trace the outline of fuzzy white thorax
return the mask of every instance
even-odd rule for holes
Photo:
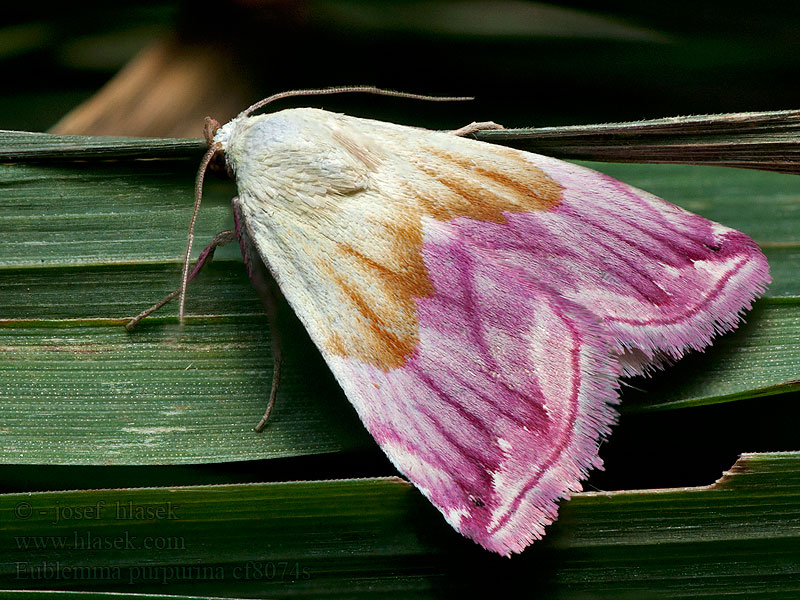
[[[247,117],[239,116],[226,123],[218,129],[213,139],[213,143],[220,145],[228,161],[229,147],[230,147],[231,139],[236,137],[236,134],[243,124]],[[231,168],[235,172],[234,164],[230,164]]]
[[[227,150],[228,144],[231,136],[234,130],[245,117],[236,117],[219,128],[216,133],[212,141],[221,145],[223,150]]]

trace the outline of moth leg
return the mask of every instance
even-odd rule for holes
[[[484,122],[473,122],[456,130],[449,131],[452,135],[461,136],[461,137],[472,134],[478,131],[504,129],[504,126],[490,121]]]
[[[274,293],[269,285],[266,289],[269,290],[262,295],[262,301],[265,307],[269,323],[271,338],[271,346],[273,361],[273,374],[271,390],[266,409],[264,414],[258,423],[254,428],[256,432],[260,433],[267,423],[275,404],[280,382],[281,368],[283,360],[282,353],[282,348],[277,321],[278,303]],[[269,300],[264,299],[269,295]]]
[[[280,381],[283,358],[281,341],[278,324],[278,311],[280,291],[252,240],[240,207],[238,197],[234,197],[232,201],[236,236],[239,242],[243,258],[252,284],[261,299],[268,318],[271,337],[271,346],[273,361],[273,374],[271,390],[266,409],[263,416],[254,428],[255,432],[261,432],[267,423],[275,404]]]
[[[223,246],[234,241],[236,237],[233,230],[227,230],[216,235],[201,253],[188,277],[189,283],[198,274],[205,264],[211,261],[217,247]],[[132,330],[138,322],[145,318],[179,296],[181,290],[178,288],[169,294],[164,298],[129,321],[125,326],[128,331]]]

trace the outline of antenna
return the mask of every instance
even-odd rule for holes
[[[240,113],[240,117],[248,116],[255,111],[272,102],[289,97],[316,95],[326,95],[342,93],[368,93],[386,96],[420,100],[429,101],[466,101],[473,100],[473,97],[458,97],[436,96],[417,94],[385,89],[372,86],[343,86],[341,87],[336,87],[313,89],[290,90],[272,95],[255,103]]]
[[[195,184],[195,200],[193,214],[190,223],[187,248],[185,256],[180,289],[179,312],[179,321],[183,326],[186,289],[188,281],[191,253],[194,237],[194,230],[202,198],[202,189],[205,174],[210,163],[216,153],[222,150],[220,143],[215,143],[211,145],[201,161],[198,171]]]

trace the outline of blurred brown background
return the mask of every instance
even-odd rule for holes
[[[795,84],[800,65],[799,6],[795,3],[750,4],[731,2],[640,3],[631,1],[542,3],[519,1],[411,1],[219,0],[215,2],[83,2],[49,6],[16,4],[5,6],[0,37],[0,56],[5,84],[0,91],[0,128],[95,134],[200,137],[206,113],[223,122],[258,98],[285,89],[350,84],[371,84],[420,93],[476,95],[475,103],[446,106],[364,97],[312,99],[310,104],[425,126],[456,126],[474,120],[492,119],[510,126],[563,124],[651,118],[672,115],[796,108]]]

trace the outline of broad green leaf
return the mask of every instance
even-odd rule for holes
[[[374,448],[306,334],[285,306],[283,324],[287,356],[277,409],[268,431],[259,437],[250,430],[263,410],[272,378],[268,328],[235,247],[222,248],[213,264],[190,287],[187,307],[191,317],[181,332],[170,305],[128,334],[122,322],[177,287],[189,216],[195,161],[186,159],[108,161],[90,157],[92,153],[144,151],[151,142],[38,135],[8,135],[6,155],[38,156],[36,162],[12,162],[0,166],[0,296],[4,301],[0,322],[0,409],[4,415],[2,455],[5,464],[119,465],[184,464],[246,460]],[[603,164],[591,166],[754,236],[768,253],[775,282],[742,329],[719,340],[707,353],[687,358],[660,378],[631,383],[647,393],[626,392],[622,410],[643,410],[712,403],[797,389],[800,274],[794,266],[798,251],[798,179],[791,175],[704,167]],[[210,177],[198,225],[196,252],[217,232],[232,227],[229,201],[235,190],[231,183]],[[192,155],[197,144],[166,140],[153,144],[154,156],[166,148]],[[85,159],[81,161],[51,161],[59,147]]]
[[[129,334],[118,320],[12,321],[0,325],[0,346],[5,360],[0,363],[0,386],[4,419],[0,462],[11,464],[180,464],[254,459],[350,450],[372,444],[301,326],[293,319],[283,327],[283,339],[288,339],[285,372],[271,424],[261,436],[252,431],[264,409],[271,380],[271,357],[265,317],[190,318],[182,332],[174,319],[154,318]],[[652,381],[636,379],[630,384],[649,391],[627,390],[623,408],[641,410],[716,402],[799,389],[797,366],[800,362],[800,318],[794,305],[762,303],[742,330],[719,340],[709,352],[689,357]]]
[[[178,262],[186,247],[186,234],[191,211],[195,163],[187,160],[130,161],[107,163],[98,160],[84,163],[54,164],[11,163],[2,165],[0,172],[2,212],[0,227],[3,242],[0,267],[57,267],[87,265],[134,264],[170,261]],[[218,232],[232,227],[230,204],[233,186],[211,182],[195,235],[200,240],[209,239]],[[216,192],[221,187],[228,191],[227,196]]]
[[[637,378],[628,381],[633,388],[625,392],[623,409],[630,411],[679,408],[789,392],[800,389],[800,311],[796,303],[789,304],[772,301],[759,303],[747,318],[747,323],[734,333],[721,337],[707,352],[691,354],[651,379]]]
[[[582,597],[603,598],[634,597],[645,590],[659,590],[658,598],[719,597],[747,590],[790,596],[800,592],[800,459],[799,453],[747,454],[717,483],[706,487],[577,494],[562,506],[560,518],[544,539],[511,560],[490,554],[455,533],[412,486],[396,478],[285,483],[6,494],[0,497],[0,517],[5,526],[0,539],[0,589],[120,590],[149,593],[196,594],[201,585],[205,595],[232,597],[462,597],[515,589],[562,598]]]
[[[4,356],[0,370],[3,423],[0,462],[6,464],[178,464],[246,460],[345,451],[372,443],[300,325],[293,322],[283,333],[295,343],[287,344],[285,360],[291,366],[284,371],[274,414],[267,429],[260,436],[252,430],[264,412],[271,385],[272,364],[266,317],[189,319],[182,331],[174,320],[154,319],[129,334],[121,321],[86,321],[82,320],[15,322],[0,325],[0,348]]]

